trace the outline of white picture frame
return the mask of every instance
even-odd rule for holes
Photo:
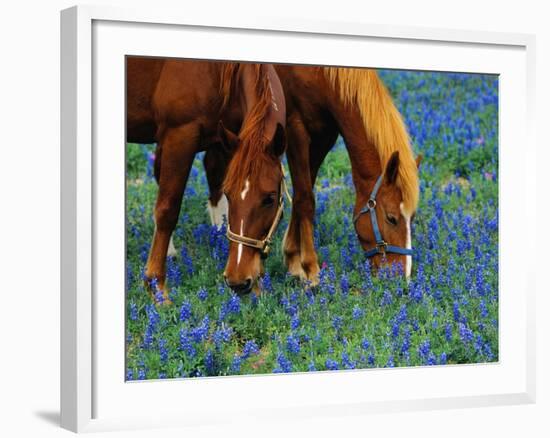
[[[534,152],[534,35],[525,35],[351,23],[323,22],[282,18],[241,16],[238,21],[211,14],[207,16],[189,15],[186,11],[136,10],[105,7],[79,6],[61,11],[61,418],[61,426],[76,432],[230,422],[235,413],[260,419],[284,415],[292,418],[363,413],[527,403],[535,401],[535,350],[534,271],[528,264],[518,262],[513,276],[501,268],[499,285],[515,290],[515,295],[505,293],[501,311],[500,343],[504,347],[498,364],[433,367],[387,370],[366,370],[275,376],[256,376],[124,383],[124,371],[117,368],[124,355],[123,331],[118,342],[109,343],[106,332],[116,331],[125,307],[119,308],[125,289],[113,293],[113,303],[106,301],[102,265],[111,262],[99,255],[105,248],[97,238],[106,235],[98,204],[120,202],[120,190],[110,197],[102,187],[106,182],[124,185],[117,159],[109,165],[97,153],[97,141],[121,138],[124,115],[115,117],[120,106],[120,78],[103,86],[103,67],[112,59],[121,63],[120,54],[133,54],[297,62],[301,59],[284,52],[291,39],[309,41],[308,63],[328,61],[350,65],[345,57],[351,55],[335,49],[343,40],[347,46],[372,44],[373,66],[469,71],[460,68],[472,64],[473,70],[501,74],[506,80],[501,82],[501,168],[500,207],[503,211],[500,250],[502,264],[513,263],[527,250],[534,248],[535,212],[531,209],[514,209],[512,201],[534,204],[536,175],[516,158],[516,180],[508,179],[507,166],[513,164],[506,145],[520,139],[525,152]],[[182,53],[178,47],[159,43],[160,39],[173,40],[178,35],[196,32],[210,39],[230,36],[237,42],[252,35],[267,44],[263,57],[248,54],[242,46],[231,54],[222,46],[207,49],[208,43],[198,43],[192,53]],[[139,399],[165,399],[172,407],[147,414],[139,411]],[[257,393],[266,396],[253,407],[236,405],[224,410],[229,400]],[[118,100],[111,114],[100,111],[104,100],[100,90]],[[399,64],[384,58],[376,43],[401,54]],[[530,224],[522,235],[511,233],[520,220]],[[285,401],[284,390],[297,389],[292,402]],[[441,53],[437,58],[411,56],[417,48],[420,54]],[[141,41],[136,29],[146,29],[151,38]],[[109,235],[114,243],[121,234],[120,226]],[[129,44],[142,45],[143,50],[127,52]],[[443,53],[451,46],[458,54],[449,57]],[[454,380],[454,390],[438,383]],[[423,382],[433,381],[431,390],[420,387]],[[103,120],[114,115],[112,126]],[[200,56],[202,50],[211,50],[207,56]],[[114,246],[123,249],[123,239]],[[116,408],[127,403],[128,410]],[[466,382],[472,379],[477,389]]]

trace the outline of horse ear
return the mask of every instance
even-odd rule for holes
[[[394,184],[397,178],[399,165],[399,152],[395,150],[390,157],[387,163],[385,171],[385,179],[388,184]]]
[[[423,160],[423,155],[421,154],[419,154],[416,159],[416,165],[418,170],[420,167],[420,165]]]
[[[286,146],[286,139],[285,130],[281,123],[277,123],[277,125],[272,143],[271,144],[271,151],[275,156],[280,157],[285,152]]]
[[[217,134],[221,141],[222,145],[226,150],[226,151],[231,152],[237,148],[239,141],[239,137],[231,131],[226,128],[221,120],[220,120],[218,125]]]

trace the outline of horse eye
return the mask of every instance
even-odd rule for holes
[[[396,226],[398,221],[397,218],[395,216],[391,215],[387,214],[389,215],[386,215],[386,218],[389,223],[395,226],[395,224]]]
[[[274,196],[271,194],[263,198],[262,203],[262,205],[268,207],[268,206],[272,206],[274,203]]]

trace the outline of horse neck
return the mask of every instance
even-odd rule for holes
[[[261,119],[261,123],[258,123],[258,128],[264,130],[263,135],[268,139],[273,138],[277,123],[285,124],[285,106],[283,89],[278,77],[273,66],[267,64],[262,66],[247,64],[243,64],[239,70],[237,78],[237,82],[239,101],[244,123],[252,118],[257,117]],[[262,112],[256,113],[260,107]]]
[[[236,78],[237,82],[238,97],[240,108],[243,114],[244,120],[250,114],[255,105],[259,102],[260,96],[258,95],[256,83],[256,76],[254,73],[252,65],[245,65],[240,68]]]
[[[339,101],[334,105],[333,114],[339,126],[340,132],[344,140],[349,156],[351,165],[353,181],[356,188],[356,197],[358,203],[366,202],[377,179],[382,172],[381,164],[378,152],[374,144],[367,136],[361,116],[358,110],[353,106],[344,106]]]

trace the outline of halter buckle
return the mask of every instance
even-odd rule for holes
[[[261,251],[261,253],[260,255],[262,259],[266,259],[270,251],[271,247],[269,242],[266,242],[264,245],[264,246]]]
[[[376,208],[376,200],[371,198],[367,201],[366,205],[369,210],[371,210]]]
[[[385,255],[386,253],[387,242],[383,241],[376,243],[376,248],[379,254],[381,254]]]

